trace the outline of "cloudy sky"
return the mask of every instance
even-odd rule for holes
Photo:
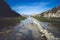
[[[41,13],[54,7],[58,6],[60,3],[60,1],[58,0],[5,0],[9,5],[12,9],[20,14],[32,15],[33,14]]]

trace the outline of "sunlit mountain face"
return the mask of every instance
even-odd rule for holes
[[[50,9],[59,5],[60,3],[59,1],[60,1],[60,0],[9,0],[5,0],[11,7],[13,10],[21,14],[30,15],[34,14],[38,14]]]

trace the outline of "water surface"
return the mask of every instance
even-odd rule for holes
[[[32,18],[27,18],[27,19],[20,21],[22,22],[15,20],[3,20],[5,21],[1,20],[0,22],[1,26],[0,27],[3,27],[1,28],[0,29],[2,29],[6,28],[6,30],[4,30],[0,31],[0,40],[46,40],[46,38],[41,36],[41,32],[40,34],[39,30],[40,32],[39,27],[38,25],[40,25],[40,29],[42,29],[42,28],[46,30],[50,33],[52,33],[55,37],[60,38],[60,33],[59,35],[60,31],[59,27],[56,26],[52,24],[51,26],[51,23],[43,22],[37,21],[36,19]],[[2,23],[2,24],[1,25],[1,23]]]

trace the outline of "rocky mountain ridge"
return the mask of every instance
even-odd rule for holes
[[[47,17],[60,17],[60,5],[56,7],[46,11],[40,14],[35,15],[35,16],[40,17],[40,16]]]

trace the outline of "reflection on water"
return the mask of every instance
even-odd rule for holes
[[[47,29],[55,35],[55,37],[59,37],[60,39],[60,25],[58,26],[59,25],[50,24],[48,28],[50,29]]]
[[[60,28],[59,28],[60,26],[59,25],[54,25],[46,22],[40,22],[34,19],[34,18],[27,18],[27,19],[21,21],[21,24],[19,20],[16,20],[16,19],[0,19],[0,40],[20,40],[21,39],[21,40],[25,40],[26,39],[26,40],[40,40],[40,39],[43,39],[44,40],[44,39],[47,40],[44,37],[41,37],[41,33],[39,32],[39,30],[42,30],[46,32],[48,31],[48,32],[53,34],[53,36],[56,36],[57,38],[59,37],[60,38]],[[6,29],[6,31],[3,31],[4,30]],[[1,32],[1,30],[4,32]],[[48,35],[47,33],[46,35]],[[18,25],[18,24],[20,24]],[[42,28],[44,28],[42,29]],[[46,29],[44,30],[44,29]],[[48,30],[46,31],[46,30]],[[12,31],[10,32],[10,31]],[[39,24],[40,23],[40,24]],[[16,26],[17,25],[17,26]],[[58,27],[57,26],[58,26]],[[40,29],[39,29],[40,28]],[[3,33],[3,34],[2,34]]]
[[[40,22],[40,23],[43,28],[48,30],[48,32],[51,32],[55,37],[59,37],[60,39],[60,25],[58,24],[53,24],[45,22]]]
[[[46,40],[46,38],[41,36],[41,33],[40,33],[38,28],[36,24],[35,26],[33,19],[28,18],[28,19],[23,20],[20,24],[14,27],[13,29],[9,30],[6,32],[0,35],[0,40],[41,40],[39,39],[43,40]],[[10,31],[12,32],[9,32]]]

